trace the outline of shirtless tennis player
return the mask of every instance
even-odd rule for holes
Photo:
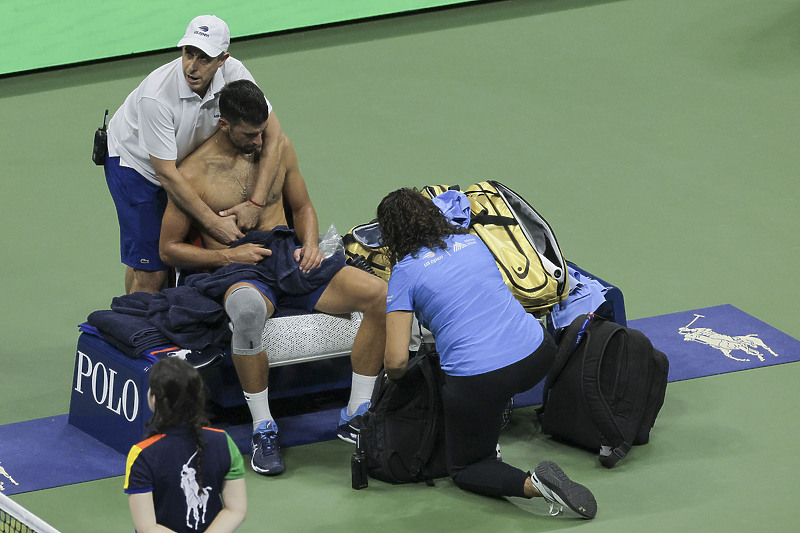
[[[253,419],[254,433],[251,465],[255,471],[267,475],[276,475],[285,471],[278,440],[278,429],[270,412],[268,400],[268,357],[261,344],[265,320],[284,306],[337,314],[363,312],[363,318],[352,348],[351,359],[353,378],[349,405],[341,410],[338,436],[353,443],[361,415],[366,410],[377,374],[381,368],[385,341],[386,282],[352,266],[343,266],[325,283],[307,294],[291,294],[262,282],[237,282],[226,290],[224,305],[233,325],[232,358]],[[220,118],[218,131],[181,163],[180,170],[202,199],[213,211],[225,216],[227,209],[249,199],[249,188],[254,182],[258,166],[258,158],[269,113],[264,95],[255,84],[245,79],[227,84],[220,94]],[[290,141],[286,138],[280,147],[280,168],[264,205],[256,204],[262,211],[255,230],[270,231],[292,224],[297,244],[293,259],[304,275],[323,267],[323,256],[318,247],[319,232],[317,216],[298,166],[296,153]],[[254,264],[271,255],[271,251],[261,245],[250,243],[230,248],[202,232],[203,248],[186,242],[194,226],[192,219],[170,201],[163,217],[160,250],[163,262],[174,267],[212,270],[234,263]]]

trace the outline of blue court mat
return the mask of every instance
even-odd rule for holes
[[[655,347],[666,354],[670,364],[668,380],[671,382],[755,368],[800,360],[800,341],[731,305],[728,304],[628,321],[628,327],[642,331],[651,341]],[[542,400],[543,382],[532,389],[515,397],[515,406],[540,405]]]
[[[630,321],[628,325],[645,333],[656,348],[662,351],[668,356],[670,364],[669,375],[670,382],[796,361],[800,359],[800,341],[731,305],[721,305],[706,308],[634,320]]]
[[[66,422],[69,415],[61,415],[0,426],[0,492],[9,495],[124,475],[126,457]],[[339,415],[339,408],[277,419],[283,448],[335,439]],[[251,423],[232,426],[219,426],[228,432],[244,454],[250,454]]]
[[[800,360],[800,341],[730,305],[712,307],[628,321],[628,325],[645,333],[657,348],[667,354],[670,362],[669,381],[671,382]],[[0,489],[6,495],[123,475],[125,467],[125,457],[67,423],[67,414],[0,426]],[[322,411],[278,419],[283,448],[334,439],[339,409],[330,409]],[[250,423],[224,427],[243,451],[249,452]],[[542,384],[515,398],[515,406],[537,405],[541,403]]]

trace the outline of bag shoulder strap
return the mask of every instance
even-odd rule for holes
[[[470,222],[470,227],[471,227],[477,224],[487,225],[510,226],[519,225],[519,222],[514,217],[510,217],[499,215],[489,215],[487,209],[483,209],[479,213],[472,215]]]
[[[464,192],[471,201],[473,208],[473,212],[470,223],[471,228],[474,224],[504,226],[513,226],[519,224],[518,220],[512,216],[493,215],[489,213],[488,209],[485,207],[476,213],[475,210],[480,207],[472,198],[476,196],[483,196],[496,198],[502,201],[502,197],[495,187],[495,182],[489,180],[474,184],[467,188]]]
[[[422,472],[427,484],[433,485],[432,477],[425,470],[425,466],[432,454],[439,432],[441,421],[442,409],[440,388],[441,382],[439,371],[438,354],[434,351],[421,354],[420,367],[426,383],[429,403],[429,410],[422,436],[422,440],[409,468],[410,473],[415,477]]]
[[[600,432],[609,442],[611,446],[602,446],[599,457],[601,464],[609,468],[613,466],[631,450],[631,443],[625,442],[625,437],[617,422],[612,410],[604,398],[600,389],[600,369],[612,338],[618,335],[628,338],[625,327],[599,317],[593,326],[587,333],[586,342],[582,349],[584,349],[582,387],[583,395],[593,421]],[[617,344],[619,350],[626,350],[627,341]],[[626,358],[617,357],[613,360],[622,361]]]
[[[550,389],[565,367],[567,362],[577,348],[585,333],[590,323],[595,317],[594,313],[590,313],[577,316],[570,325],[563,329],[561,337],[558,344],[558,349],[551,367],[547,374],[543,388],[543,398],[542,405],[536,410],[540,416],[545,411]]]
[[[453,190],[460,191],[461,189],[458,184],[450,185],[443,185],[433,185],[423,186],[420,191],[422,194],[430,199],[432,199],[440,194],[449,190]]]

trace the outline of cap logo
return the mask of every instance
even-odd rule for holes
[[[230,42],[230,33],[226,24],[222,21],[212,16],[200,16],[192,20],[186,29],[184,36],[178,43],[178,47],[189,46],[197,46],[206,53],[212,56],[217,56],[221,53],[225,52]]]

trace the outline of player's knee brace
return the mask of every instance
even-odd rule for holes
[[[249,286],[241,286],[232,291],[225,302],[225,309],[232,323],[233,332],[232,337],[232,353],[239,355],[254,355],[260,353],[263,349],[263,334],[265,321],[267,317],[267,306],[260,292]]]

